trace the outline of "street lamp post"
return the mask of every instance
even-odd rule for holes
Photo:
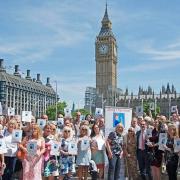
[[[55,114],[56,112],[55,116],[55,120],[57,120],[57,80],[55,81],[56,89],[56,100],[55,98],[56,104],[56,111]]]

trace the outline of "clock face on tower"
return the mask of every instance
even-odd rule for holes
[[[108,50],[108,45],[104,44],[103,44],[101,45],[100,45],[99,49],[99,53],[103,55],[107,54]]]

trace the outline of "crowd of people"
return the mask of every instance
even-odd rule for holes
[[[92,180],[98,179],[117,180],[125,179],[134,180],[146,179],[153,180],[161,180],[162,171],[166,170],[169,180],[177,180],[177,172],[179,164],[179,152],[175,150],[175,140],[179,139],[180,131],[179,125],[180,117],[177,113],[172,114],[170,121],[164,116],[160,115],[154,118],[148,116],[142,117],[133,116],[130,127],[126,130],[121,123],[117,124],[114,130],[105,136],[105,121],[103,116],[99,116],[94,119],[88,114],[84,120],[80,120],[81,113],[77,111],[75,119],[58,115],[58,123],[50,122],[45,114],[42,118],[46,120],[46,124],[43,128],[38,125],[35,118],[32,115],[31,122],[22,123],[21,116],[4,117],[0,116],[0,140],[4,139],[6,152],[0,151],[0,177],[4,180],[10,180],[16,176],[20,180],[39,180],[43,179],[54,180],[54,179],[65,180],[72,179],[75,173],[79,180],[86,180],[89,175]],[[13,142],[13,131],[22,129],[22,138],[20,142]],[[28,146],[29,142],[35,142],[37,146],[35,154],[30,154]],[[163,133],[167,134],[166,140],[163,146],[159,146],[159,136]],[[58,149],[58,154],[51,153],[55,142],[59,142]],[[104,172],[106,166],[108,167],[108,172]],[[122,178],[120,171],[124,171]]]

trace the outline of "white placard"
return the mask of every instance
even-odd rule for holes
[[[77,150],[78,152],[77,147],[77,142],[71,141],[70,143],[69,141],[68,149],[68,153],[71,155],[77,155]]]
[[[30,111],[22,111],[22,121],[27,122],[31,122],[32,112]]]
[[[37,122],[38,126],[43,130],[46,124],[47,120],[43,119],[38,119]]]
[[[104,150],[105,146],[105,140],[103,139],[98,138],[97,140],[96,138],[98,149],[99,150]]]
[[[6,105],[4,105],[6,104],[2,105],[2,115],[7,115],[8,111],[7,113],[8,110]]]
[[[64,125],[64,119],[62,118],[58,118],[57,122],[57,126],[61,126],[60,127]]]
[[[22,130],[19,130],[15,129],[14,131],[13,129],[12,136],[12,142],[15,143],[21,142],[22,138]]]
[[[149,104],[150,110],[153,110],[154,112],[155,108],[155,104],[156,103],[152,102]]]
[[[52,141],[51,144],[51,148],[50,155],[53,155],[58,156],[59,154],[60,143],[56,141]]]
[[[7,111],[7,115],[10,116],[14,116],[15,114],[15,108],[8,107]]]
[[[171,113],[177,113],[178,112],[177,105],[175,106],[171,106]]]
[[[176,138],[175,140],[174,138],[174,152],[180,152],[180,138]]]
[[[96,108],[95,113],[95,115],[96,117],[103,116],[103,109],[101,108]]]
[[[148,138],[152,137],[152,131],[153,129],[152,128],[148,128],[146,131],[146,134]]]
[[[32,141],[27,143],[27,147],[28,155],[33,156],[37,154],[37,142],[34,142]]]
[[[5,140],[4,138],[0,138],[0,154],[8,153],[7,152],[7,150]]]
[[[159,140],[158,144],[159,146],[159,150],[165,151],[163,150],[165,150],[164,146],[166,145],[167,141],[167,133],[160,133],[159,136]]]
[[[89,149],[90,145],[89,139],[82,139],[81,142],[81,150],[83,151],[87,151]]]
[[[69,108],[65,108],[64,111],[65,117],[71,117],[71,110]]]
[[[2,113],[2,105],[0,101],[0,115],[4,115]]]
[[[143,116],[143,112],[144,114],[143,110],[143,106],[136,106],[136,115],[139,116]]]

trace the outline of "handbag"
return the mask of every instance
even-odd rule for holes
[[[16,157],[21,160],[24,160],[26,156],[26,153],[21,149],[19,147],[16,153]]]

